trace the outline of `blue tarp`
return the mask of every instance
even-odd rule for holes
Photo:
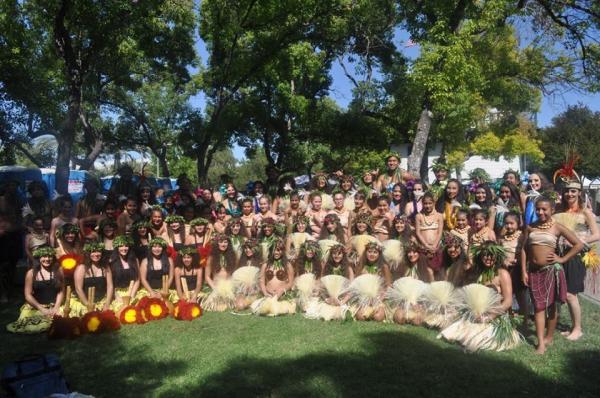
[[[88,171],[76,170],[70,170],[68,185],[68,192],[75,203],[85,194],[83,186],[85,181],[88,179],[96,178],[93,173]],[[56,188],[55,170],[51,169],[42,169],[42,178],[47,184],[50,194],[52,195]]]
[[[176,183],[176,179],[166,178],[161,178],[157,179],[154,177],[146,177],[146,181],[147,181],[153,186],[157,188],[161,187],[167,191],[179,189]],[[102,192],[107,193],[114,182],[118,181],[119,177],[117,176],[108,176],[106,177],[102,177],[101,180]],[[140,177],[135,174],[132,179],[135,184],[139,183]]]

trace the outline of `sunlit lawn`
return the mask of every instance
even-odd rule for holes
[[[300,315],[276,318],[260,318],[255,316],[210,313],[192,323],[168,319],[139,326],[128,326],[113,334],[98,336],[86,336],[74,341],[48,341],[45,336],[12,335],[1,329],[0,367],[26,354],[54,352],[60,356],[68,380],[74,390],[99,397],[165,397],[188,396],[198,397],[243,396],[287,397],[292,396],[360,397],[381,396],[507,397],[514,396],[551,397],[596,397],[600,395],[600,308],[584,301],[584,322],[586,335],[581,341],[572,343],[559,336],[544,357],[535,356],[532,344],[533,336],[528,336],[529,343],[512,352],[465,354],[459,347],[436,339],[436,331],[419,327],[361,322],[326,322],[306,320]],[[16,305],[0,310],[0,319],[3,325],[17,317]]]

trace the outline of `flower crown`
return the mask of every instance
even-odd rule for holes
[[[275,220],[271,217],[265,217],[267,218],[263,218],[261,222],[261,228],[264,228],[265,225],[270,225],[272,226],[276,224]]]
[[[335,214],[327,214],[324,218],[323,223],[324,221],[324,224],[330,223],[334,223],[339,224],[340,222],[340,221],[339,217]]]
[[[242,225],[242,221],[241,218],[237,217],[234,217],[230,219],[227,224],[229,225],[227,226],[232,226],[237,224],[238,225]]]
[[[302,254],[306,254],[307,251],[311,251],[315,252],[315,256],[319,256],[321,253],[321,249],[319,245],[316,241],[311,241],[307,240],[302,244],[301,249]]]
[[[163,238],[159,237],[155,237],[150,240],[148,244],[149,247],[158,246],[162,246],[160,247],[165,248],[167,247],[167,243]]]
[[[225,241],[229,242],[230,240],[229,236],[223,233],[218,233],[214,235],[213,239],[212,239],[214,244],[217,244],[218,242]]]
[[[372,216],[368,213],[364,212],[358,214],[354,222],[355,225],[359,223],[364,223],[368,225],[371,225],[372,221]]]
[[[451,247],[462,246],[464,242],[461,238],[454,234],[448,232],[444,232],[442,242],[443,247],[446,248]]]
[[[40,247],[39,247],[33,251],[33,257],[37,258],[46,257],[55,257],[56,253],[55,249],[52,248],[48,246],[42,246]]]
[[[293,219],[293,224],[296,225],[302,223],[306,225],[309,225],[310,223],[310,218],[304,215],[295,215]]]
[[[125,246],[129,247],[133,245],[133,241],[130,237],[123,235],[118,235],[113,241],[113,247],[116,248],[120,247]]]
[[[105,249],[105,245],[103,243],[97,242],[93,242],[91,243],[85,244],[83,248],[83,251],[87,253],[101,252]]]
[[[378,242],[370,241],[372,242],[368,242],[365,246],[365,251],[371,249],[375,249],[380,252],[384,249],[383,248]]]

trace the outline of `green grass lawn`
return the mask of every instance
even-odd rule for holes
[[[260,318],[255,316],[209,313],[192,323],[167,319],[140,326],[128,326],[115,333],[97,336],[86,336],[74,341],[48,341],[45,336],[12,335],[1,329],[0,367],[28,353],[55,353],[60,356],[67,378],[75,390],[98,397],[241,397],[246,396],[279,397],[301,396],[350,397],[392,396],[495,397],[596,397],[600,395],[600,307],[583,301],[585,335],[579,342],[570,342],[559,336],[544,357],[536,356],[532,344],[533,336],[528,336],[529,343],[509,352],[465,354],[460,347],[436,339],[437,332],[420,327],[364,322],[326,322],[307,320],[299,315],[275,318]],[[2,326],[16,318],[17,307],[5,306],[0,311]],[[562,313],[568,318],[565,306]]]

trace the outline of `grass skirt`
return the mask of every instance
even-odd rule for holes
[[[333,320],[339,320],[344,319],[349,310],[348,305],[336,305],[331,303],[331,299],[339,299],[342,291],[348,287],[349,281],[347,278],[339,275],[328,275],[321,278],[320,283],[320,299],[314,299],[309,301],[305,310],[305,317],[309,319],[320,319],[328,321]]]
[[[467,351],[472,352],[483,350],[501,351],[513,348],[521,343],[522,337],[516,330],[511,318],[505,313],[501,313],[501,296],[495,291],[483,285],[470,284],[460,290],[460,303],[456,306],[461,315],[457,320],[441,331],[437,338],[443,338],[451,342],[456,342],[464,346]]]
[[[264,297],[254,301],[251,305],[251,310],[255,315],[270,316],[272,317],[281,315],[292,314],[296,312],[296,303],[293,297],[293,295],[288,292],[282,296],[279,300],[274,297]]]
[[[221,312],[232,310],[235,306],[235,300],[234,283],[231,277],[226,279],[217,279],[215,282],[215,287],[207,296],[202,299],[201,304],[202,308],[208,311]]]
[[[360,311],[365,319],[369,319],[381,308],[385,308],[382,300],[383,284],[383,280],[380,276],[371,274],[363,274],[354,279],[345,290],[342,291],[341,295],[348,295],[347,305],[354,319]]]
[[[6,326],[6,330],[12,333],[33,334],[42,333],[48,330],[52,322],[52,318],[46,316],[26,302],[20,309],[20,313],[18,319],[14,322],[11,323]],[[46,308],[50,308],[54,306],[51,304],[43,306]]]

